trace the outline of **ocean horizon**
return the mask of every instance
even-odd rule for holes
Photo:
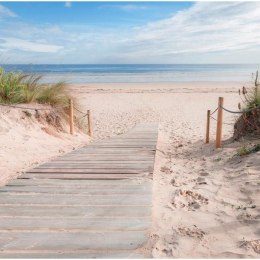
[[[144,83],[163,82],[167,83],[176,82],[247,82],[252,80],[256,71],[260,68],[260,64],[5,64],[1,65],[6,71],[17,71],[30,74],[38,74],[43,75],[43,81],[47,83],[58,81],[65,81],[69,83]]]

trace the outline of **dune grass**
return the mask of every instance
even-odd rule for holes
[[[240,148],[237,149],[237,151],[236,155],[239,156],[243,156],[258,152],[259,150],[260,152],[260,144],[250,145],[252,146],[243,144]]]
[[[34,103],[47,104],[56,107],[67,108],[69,103],[69,99],[72,98],[66,89],[66,82],[59,82],[54,84],[46,85],[39,82],[43,77],[36,75],[28,75],[23,73],[15,72],[5,72],[3,68],[0,68],[0,103],[9,104]]]
[[[243,114],[239,117],[237,119],[234,126],[234,130],[233,139],[238,141],[241,137],[248,136],[260,138],[260,85],[258,82],[258,72],[257,70],[254,86],[247,88],[243,86],[242,90],[239,90],[239,93],[242,103],[238,103],[238,107]],[[248,152],[244,149],[241,149],[241,154]]]
[[[249,109],[260,106],[260,89],[259,87],[260,85],[256,85],[256,86],[251,88],[248,92],[247,99],[245,102],[246,104],[246,108]]]

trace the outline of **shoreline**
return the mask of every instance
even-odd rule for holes
[[[83,95],[89,93],[148,93],[146,94],[153,93],[237,93],[239,89],[243,86],[249,86],[253,83],[249,83],[229,82],[224,83],[218,82],[191,82],[189,83],[183,82],[179,83],[94,83],[86,84],[88,83],[80,84],[68,84],[68,89],[74,93]]]
[[[89,82],[79,83],[68,83],[69,86],[74,87],[88,87],[92,88],[107,87],[112,88],[110,87],[116,88],[123,87],[127,88],[128,87],[138,87],[147,89],[148,88],[155,88],[161,87],[170,89],[173,88],[188,88],[186,87],[195,88],[201,87],[205,88],[212,87],[222,88],[225,86],[231,87],[247,85],[248,85],[254,82],[248,81],[243,82],[239,81],[223,81],[225,82],[217,81],[196,81],[186,82],[182,81],[180,82],[120,82],[122,83],[116,82],[112,82],[106,83],[108,82],[102,83],[104,82],[96,83]]]

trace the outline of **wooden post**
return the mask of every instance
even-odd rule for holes
[[[209,143],[209,139],[210,129],[210,120],[211,112],[209,109],[207,112],[207,118],[206,133],[206,143]]]
[[[69,113],[70,127],[70,134],[73,135],[74,133],[74,116],[73,105],[73,101],[74,100],[70,99],[69,109]]]
[[[92,135],[92,127],[91,114],[90,110],[87,110],[88,118],[88,133],[91,138]]]
[[[218,107],[217,122],[216,140],[216,148],[221,148],[222,144],[222,131],[223,115],[223,108],[222,110],[224,99],[223,97],[219,97],[218,103]]]

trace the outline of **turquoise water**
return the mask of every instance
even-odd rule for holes
[[[53,65],[49,64],[35,65],[31,64],[27,65],[15,64],[1,65],[8,71],[12,70],[25,72],[26,73],[34,73],[44,75],[45,82],[51,82],[59,80],[64,80],[70,83],[108,83],[119,82],[124,83],[131,82],[135,83],[142,82],[148,83],[153,82],[172,82],[213,81],[236,81],[243,82],[252,80],[252,73],[255,73],[260,68],[260,64],[233,64],[235,65],[211,64],[204,65],[198,64],[156,64],[152,65],[150,64],[104,64],[106,65],[100,64],[77,64]]]

